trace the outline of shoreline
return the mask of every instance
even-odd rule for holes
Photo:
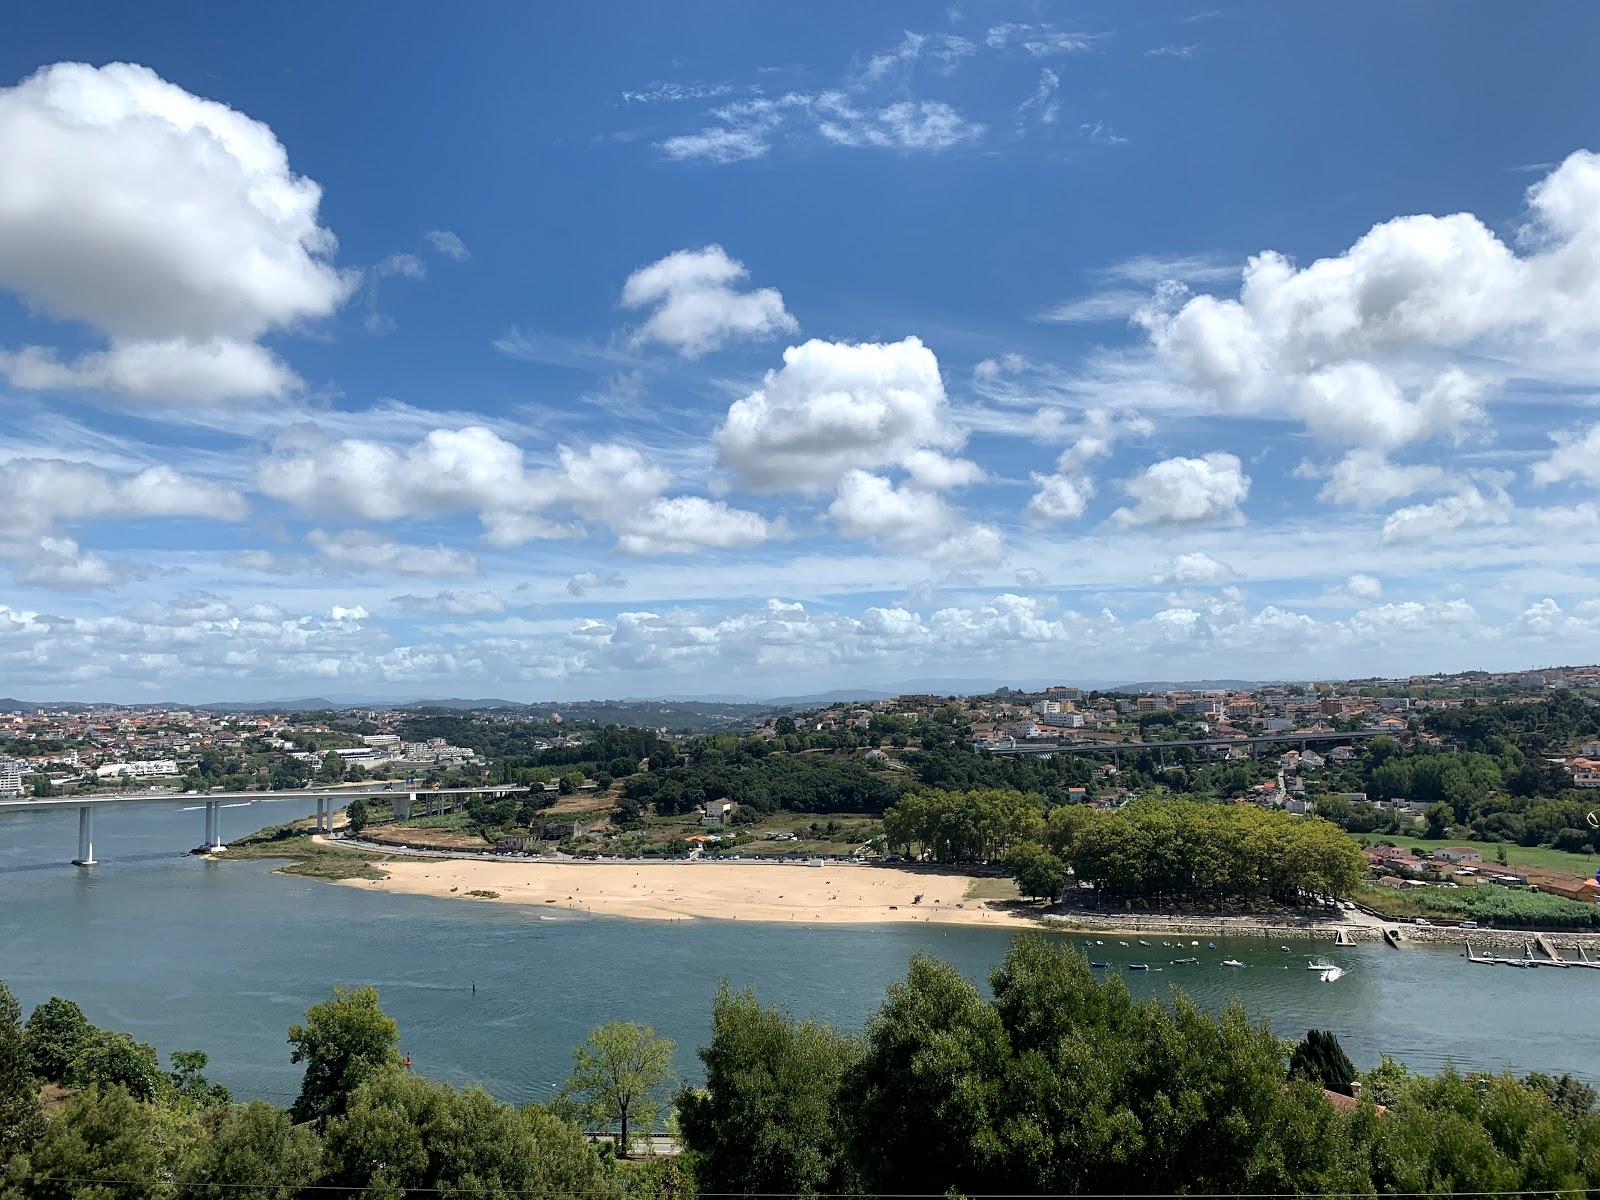
[[[1408,926],[1362,914],[1344,914],[1345,919],[1295,921],[1272,915],[1219,916],[1050,912],[1024,902],[986,900],[967,896],[968,886],[987,877],[954,872],[908,870],[848,863],[801,864],[491,860],[440,856],[383,862],[384,879],[353,878],[329,881],[343,886],[440,898],[557,909],[641,920],[739,920],[778,924],[872,924],[918,923],[1119,936],[1142,934],[1172,937],[1300,940],[1332,943],[1341,929],[1356,944],[1381,944],[1381,927],[1396,928],[1403,946],[1460,948],[1468,938],[1482,949],[1519,949],[1534,940],[1535,931]],[[1600,950],[1600,934],[1549,932],[1544,935],[1560,950]]]
[[[969,885],[984,877],[956,873],[900,871],[849,863],[802,864],[497,861],[433,856],[381,864],[388,878],[329,881],[368,890],[566,910],[646,920],[740,920],[766,923],[849,924],[934,923],[1012,929],[1040,928],[1040,912],[966,896]]]

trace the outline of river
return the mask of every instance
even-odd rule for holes
[[[858,1030],[915,951],[933,952],[980,982],[1004,954],[1011,932],[911,925],[813,927],[706,921],[657,923],[373,892],[273,874],[270,862],[209,862],[179,852],[200,840],[203,814],[170,805],[129,804],[96,812],[96,867],[67,866],[77,846],[76,810],[0,813],[0,973],[28,1009],[53,994],[76,999],[97,1024],[128,1031],[163,1052],[199,1047],[211,1054],[212,1075],[242,1095],[288,1103],[298,1087],[299,1069],[289,1063],[285,1030],[335,984],[375,984],[418,1070],[455,1084],[479,1082],[504,1100],[546,1099],[569,1070],[571,1048],[591,1026],[609,1019],[644,1020],[677,1043],[680,1074],[699,1077],[694,1050],[708,1034],[711,997],[724,978],[796,1013]],[[1314,1027],[1334,1029],[1359,1066],[1372,1065],[1383,1051],[1413,1067],[1566,1071],[1600,1083],[1600,1052],[1586,1020],[1600,998],[1600,970],[1524,971],[1468,965],[1455,950],[1295,943],[1286,954],[1277,942],[1249,939],[1179,950],[1163,948],[1157,936],[1152,947],[1104,945],[1092,949],[1139,995],[1164,995],[1176,984],[1212,1008],[1235,996],[1287,1038]],[[224,837],[309,814],[301,800],[222,810]],[[1304,967],[1311,953],[1327,954],[1346,974],[1326,984]],[[1198,966],[1172,966],[1171,957],[1200,956]],[[1132,960],[1165,969],[1127,972]]]

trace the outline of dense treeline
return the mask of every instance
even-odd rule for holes
[[[998,757],[952,741],[933,743],[922,750],[908,753],[904,758],[919,782],[928,787],[959,790],[987,788],[1007,788],[1019,791],[1052,794],[1072,786],[1088,786],[1095,778],[1095,763],[1080,756],[1055,756],[1047,759]]]
[[[1480,703],[1469,702],[1457,708],[1428,710],[1423,718],[1424,729],[1459,741],[1465,749],[1499,755],[1503,742],[1511,742],[1525,755],[1535,756],[1565,752],[1572,743],[1600,737],[1600,710],[1569,690],[1558,690],[1544,697]]]
[[[154,1049],[91,1026],[76,1005],[56,998],[39,1007],[24,1026],[12,992],[0,982],[0,1200],[287,1200],[364,1195],[398,1197],[419,1192],[496,1200],[558,1194],[620,1200],[635,1196],[688,1197],[693,1191],[672,1162],[619,1171],[555,1106],[502,1104],[477,1087],[460,1090],[409,1073],[396,1052],[398,1031],[370,988],[342,992],[307,1011],[306,1022],[289,1030],[294,1061],[306,1064],[300,1096],[288,1111],[259,1100],[241,1105],[203,1078],[204,1054],[177,1055],[173,1073],[158,1072]],[[71,1091],[49,1117],[41,1104],[41,1084],[62,1085]]]
[[[1371,800],[1403,800],[1424,808],[1427,835],[1549,846],[1575,852],[1600,849],[1600,831],[1587,824],[1588,801],[1574,788],[1567,768],[1546,756],[1566,753],[1574,740],[1595,736],[1596,710],[1568,693],[1535,700],[1466,705],[1455,709],[1430,710],[1420,721],[1421,727],[1448,740],[1456,749],[1444,751],[1421,745],[1409,752],[1395,739],[1380,736],[1366,743],[1356,761],[1331,773],[1322,783],[1332,791],[1364,791]],[[1335,795],[1318,797],[1319,812],[1356,834],[1410,831],[1397,813]]]
[[[1133,1002],[1120,980],[1096,981],[1081,956],[1043,936],[1019,937],[991,978],[992,1001],[947,964],[919,956],[859,1039],[761,1007],[753,995],[724,992],[715,1002],[713,1035],[702,1052],[706,1086],[679,1097],[679,1126],[699,1188],[710,1194],[871,1194],[1341,1194],[1580,1190],[1600,1185],[1600,1126],[1592,1091],[1569,1079],[1443,1076],[1417,1079],[1388,1061],[1370,1076],[1385,1113],[1363,1100],[1347,1113],[1330,1106],[1319,1084],[1339,1083],[1343,1069],[1323,1033],[1292,1060],[1288,1046],[1234,1004],[1214,1018],[1186,1000]]]
[[[1356,1072],[1331,1032],[1312,1031],[1293,1049],[1235,1003],[1213,1016],[1181,996],[1135,1003],[1120,979],[1096,980],[1084,959],[1062,941],[1035,934],[1017,938],[990,979],[991,1000],[950,965],[919,955],[859,1036],[796,1020],[726,986],[714,1000],[703,1087],[681,1089],[672,1102],[683,1157],[625,1164],[587,1143],[577,1121],[651,1129],[663,1111],[672,1047],[641,1025],[607,1024],[574,1050],[574,1074],[551,1105],[507,1106],[476,1087],[460,1090],[409,1073],[397,1057],[398,1032],[371,989],[338,990],[288,1033],[305,1078],[293,1108],[238,1102],[204,1080],[198,1055],[143,1094],[119,1077],[71,1075],[86,1046],[103,1037],[65,1000],[42,1004],[25,1026],[11,993],[0,983],[0,1200],[311,1200],[315,1197],[441,1195],[487,1200],[553,1196],[687,1200],[698,1194],[1293,1194],[1580,1193],[1600,1187],[1600,1123],[1593,1090],[1567,1076],[1413,1076],[1388,1059],[1365,1075],[1363,1100],[1335,1108],[1323,1088],[1352,1093]],[[72,1090],[45,1116],[40,1084],[60,1081]]]
[[[1006,789],[990,788],[959,792],[930,789],[909,792],[884,814],[884,840],[889,849],[918,859],[927,858],[943,863],[984,863],[998,860],[1019,843],[1038,840],[1044,828],[1040,797]]]
[[[1246,805],[1227,805],[1175,798],[1146,798],[1105,813],[1082,805],[1059,805],[1045,815],[1041,797],[998,789],[951,792],[934,789],[909,792],[884,814],[884,836],[888,849],[914,858],[949,863],[1004,862],[1028,895],[1053,896],[1061,891],[1069,867],[1079,882],[1093,885],[1101,899],[1116,902],[1225,905],[1267,901],[1299,905],[1348,895],[1358,887],[1367,870],[1361,851],[1339,828],[1329,822]]]
[[[1368,866],[1358,847],[1337,827],[1326,821],[1250,806],[1153,799],[1137,801],[1109,813],[1069,807],[1052,812],[1046,835],[1047,844],[1083,881],[1093,884],[1106,899],[1162,903],[1203,902],[1213,904],[1263,901],[1297,905],[1351,894],[1364,878]]]
[[[782,810],[803,812],[881,814],[901,792],[903,784],[895,773],[854,758],[838,758],[831,755],[773,753],[770,744],[747,738],[725,750],[716,746],[695,745],[692,760],[674,768],[650,771],[631,778],[623,785],[623,817],[637,815],[640,806],[648,802],[661,814],[685,813],[698,805],[726,797],[734,798],[749,817]]]

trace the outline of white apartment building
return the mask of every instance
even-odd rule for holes
[[[113,778],[135,778],[139,779],[176,776],[179,772],[176,761],[169,759],[162,760],[141,760],[126,762],[102,764],[95,769],[96,777],[100,779]]]
[[[21,796],[24,792],[24,769],[26,764],[19,760],[0,758],[0,796]]]

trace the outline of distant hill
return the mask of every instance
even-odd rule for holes
[[[207,711],[228,712],[309,711],[330,710],[349,706],[321,697],[302,698],[251,702],[231,701],[211,702],[185,706]]]
[[[57,701],[30,702],[12,698],[0,698],[0,712],[6,712],[22,714],[35,714],[45,710],[56,711],[60,710],[81,711],[97,707],[96,703]]]
[[[1157,693],[1173,691],[1200,691],[1219,690],[1234,691],[1250,689],[1262,686],[1262,681],[1251,681],[1236,679],[1204,679],[1187,681],[1155,681],[1121,684],[1105,689],[1112,692],[1135,693]]]
[[[410,709],[429,708],[460,710],[523,707],[523,703],[502,699],[427,698],[401,702],[363,697],[343,696],[291,698],[257,701],[222,701],[180,706],[219,712],[278,712],[338,710],[356,708]]]
[[[477,699],[451,698],[437,698],[435,699],[421,699],[400,704],[387,703],[381,706],[408,710],[429,708],[459,710],[510,708],[522,708],[529,707],[526,703],[497,698]]]
[[[795,696],[773,698],[768,703],[774,706],[799,707],[824,706],[832,704],[874,700],[888,698],[897,693],[867,689],[839,689],[833,691]]]

